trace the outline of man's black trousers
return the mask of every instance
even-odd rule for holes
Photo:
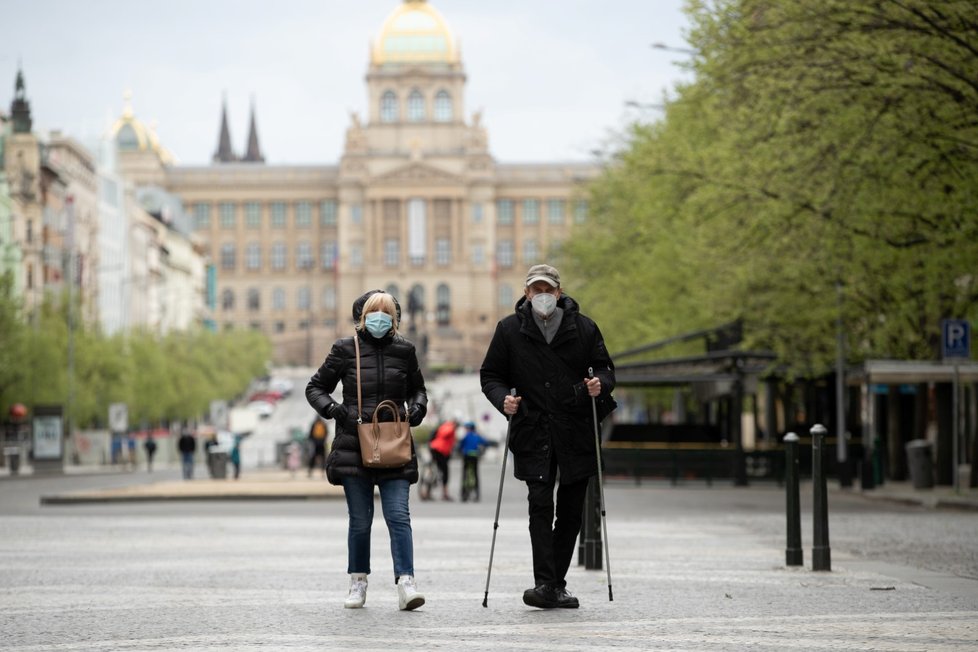
[[[573,483],[557,482],[557,466],[556,457],[551,455],[549,482],[527,481],[528,495],[529,531],[531,540],[535,585],[547,584],[561,589],[566,586],[565,578],[574,553],[583,518],[583,509],[588,483],[588,478]],[[555,484],[557,488],[555,506],[554,497]]]

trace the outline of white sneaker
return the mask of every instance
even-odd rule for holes
[[[348,596],[344,603],[344,608],[362,608],[365,602],[368,582],[366,574],[358,573],[350,574],[350,587]]]
[[[417,589],[414,577],[410,575],[404,575],[399,578],[397,582],[397,586],[399,606],[399,610],[413,610],[421,606],[425,603],[425,597]]]

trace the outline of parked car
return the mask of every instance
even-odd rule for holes
[[[274,405],[283,398],[283,394],[279,392],[270,390],[254,392],[249,398],[249,402],[262,401],[270,403]]]
[[[275,411],[275,404],[262,400],[253,400],[248,403],[247,407],[251,410],[256,412],[261,419],[268,418]]]

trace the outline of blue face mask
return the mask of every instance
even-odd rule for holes
[[[379,339],[385,336],[391,329],[393,323],[391,316],[381,311],[367,313],[365,320],[365,326],[368,332],[374,337]]]

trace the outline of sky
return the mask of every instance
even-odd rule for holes
[[[366,82],[370,44],[397,0],[0,0],[0,109],[8,114],[18,65],[22,65],[36,132],[57,130],[93,147],[122,113],[125,93],[130,90],[135,117],[155,127],[161,143],[184,165],[208,164],[217,146],[222,99],[226,97],[232,144],[239,154],[245,147],[250,106],[254,100],[260,142],[268,164],[336,164],[352,111],[367,117]],[[467,78],[466,118],[481,109],[492,155],[501,163],[592,160],[630,120],[655,118],[655,108],[628,106],[656,104],[687,75],[677,65],[684,55],[650,47],[656,42],[682,49],[688,25],[679,0],[435,0],[431,3],[445,17],[457,38]]]

